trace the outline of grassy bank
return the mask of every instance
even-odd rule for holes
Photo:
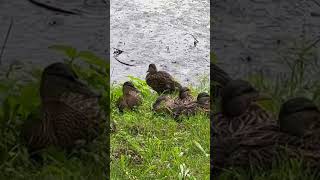
[[[183,119],[182,122],[178,123],[168,115],[155,114],[150,110],[158,95],[152,93],[144,81],[132,77],[133,82],[143,94],[143,105],[134,111],[127,111],[122,115],[116,107],[115,102],[122,93],[120,85],[111,87],[111,118],[116,124],[116,128],[115,132],[111,134],[111,179],[185,179],[189,177],[191,179],[209,179],[210,174],[209,159],[210,136],[209,133],[209,118],[203,114],[199,114],[193,117]],[[203,90],[208,90],[208,87],[203,84],[197,90],[193,89],[194,95]]]

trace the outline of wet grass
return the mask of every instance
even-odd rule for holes
[[[209,132],[209,118],[203,114],[199,114],[193,117],[188,118],[184,117],[182,122],[178,123],[168,115],[154,114],[151,110],[152,103],[157,99],[158,95],[151,91],[144,81],[132,77],[133,82],[143,94],[143,105],[134,111],[125,111],[122,115],[117,109],[115,103],[118,98],[122,93],[121,86],[117,85],[111,88],[111,119],[116,123],[116,130],[111,135],[111,179],[209,179],[210,175],[209,158],[210,137]],[[208,91],[208,87],[203,84],[197,89],[193,89],[194,95],[201,91]]]

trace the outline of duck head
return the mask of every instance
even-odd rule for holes
[[[157,69],[155,64],[150,64],[147,72],[153,74],[151,73],[156,73],[157,71]]]
[[[60,78],[65,78],[70,80],[71,81],[77,81],[75,80],[79,78],[78,77],[70,67],[66,64],[58,62],[59,63],[54,63],[50,65],[45,68],[42,75],[42,79],[46,79],[51,76],[52,76]]]
[[[209,94],[205,92],[202,92],[198,94],[197,98],[197,102],[200,104],[208,104],[210,101],[210,95]]]
[[[191,96],[191,92],[189,88],[185,87],[182,87],[179,92],[179,98],[182,99],[186,98]]]
[[[80,93],[81,94],[86,94],[92,96],[96,96],[98,97],[102,95],[90,90],[84,83],[79,80],[77,75],[76,74],[71,68],[70,66],[64,63],[57,62],[59,63],[54,63],[46,67],[43,72],[42,75],[41,83],[40,88],[40,95],[42,98],[51,96],[52,97],[56,97],[67,91]]]
[[[132,82],[128,81],[124,83],[123,86],[123,94],[126,94],[133,91],[139,93],[141,92],[136,88]]]
[[[317,106],[310,100],[306,98],[302,97],[298,97],[289,100],[284,103],[281,107],[279,115],[279,122],[280,130],[287,133],[298,136],[303,136],[306,130],[310,130],[313,129],[314,125],[320,121],[320,112]]]
[[[222,89],[221,110],[222,112],[225,116],[230,117],[234,117],[239,116],[246,112],[246,111],[252,103],[253,103],[257,101],[267,99],[271,99],[268,96],[258,92],[249,82],[242,80],[232,80]]]

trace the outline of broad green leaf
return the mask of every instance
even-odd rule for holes
[[[80,51],[78,55],[79,58],[83,60],[89,64],[96,65],[99,67],[104,67],[109,69],[109,63],[106,62],[108,61],[104,59],[97,56],[93,53],[89,51]]]
[[[195,141],[193,141],[196,146],[203,152],[206,157],[207,157],[211,156],[207,153],[205,151],[202,146],[201,146],[199,142]]]
[[[49,49],[53,49],[59,52],[62,52],[63,53],[71,59],[73,59],[77,57],[78,55],[77,50],[74,48],[70,46],[64,45],[52,45],[54,46],[49,46]]]
[[[214,64],[217,63],[217,58],[215,53],[214,52],[210,52],[210,62]]]

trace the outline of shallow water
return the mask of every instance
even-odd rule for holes
[[[106,50],[106,29],[107,25],[106,16],[106,4],[99,0],[88,0],[86,4],[78,0],[70,0],[66,1],[60,0],[41,0],[41,2],[45,2],[48,4],[55,4],[59,7],[69,9],[75,9],[83,14],[81,15],[70,15],[47,10],[47,9],[34,5],[27,0],[20,0],[16,1],[8,0],[2,0],[0,3],[0,44],[3,44],[10,22],[10,18],[13,17],[13,26],[2,59],[3,63],[6,64],[15,61],[20,61],[24,62],[29,61],[39,64],[47,65],[48,64],[57,61],[62,61],[63,56],[50,49],[47,47],[55,44],[63,44],[70,45],[81,50],[89,50],[101,56],[106,57],[105,48]]]
[[[110,31],[111,37],[111,78],[113,83],[119,83],[127,80],[128,75],[136,76],[144,79],[146,75],[149,63],[155,63],[160,70],[164,70],[168,72],[185,85],[192,84],[197,84],[204,76],[209,77],[209,61],[210,39],[210,26],[209,19],[210,13],[209,0],[134,0],[113,0],[110,5],[111,13]],[[117,58],[121,61],[135,66],[127,66],[120,63],[114,58],[112,52],[114,47],[123,51]],[[195,47],[194,41],[198,41]]]
[[[218,0],[214,2],[212,11],[215,24],[213,28],[213,34],[212,39],[213,45],[213,49],[216,53],[220,65],[228,71],[234,77],[239,77],[244,76],[253,72],[261,71],[270,76],[283,71],[287,70],[286,66],[278,64],[283,61],[284,56],[290,61],[295,59],[293,47],[310,44],[320,37],[320,17],[311,16],[312,12],[320,12],[320,4],[318,5],[312,1],[300,0],[292,0],[288,1],[282,0],[241,0],[236,1],[232,0]],[[319,53],[319,42],[315,47],[315,54],[308,59],[318,59]],[[293,45],[294,41],[298,45]]]

